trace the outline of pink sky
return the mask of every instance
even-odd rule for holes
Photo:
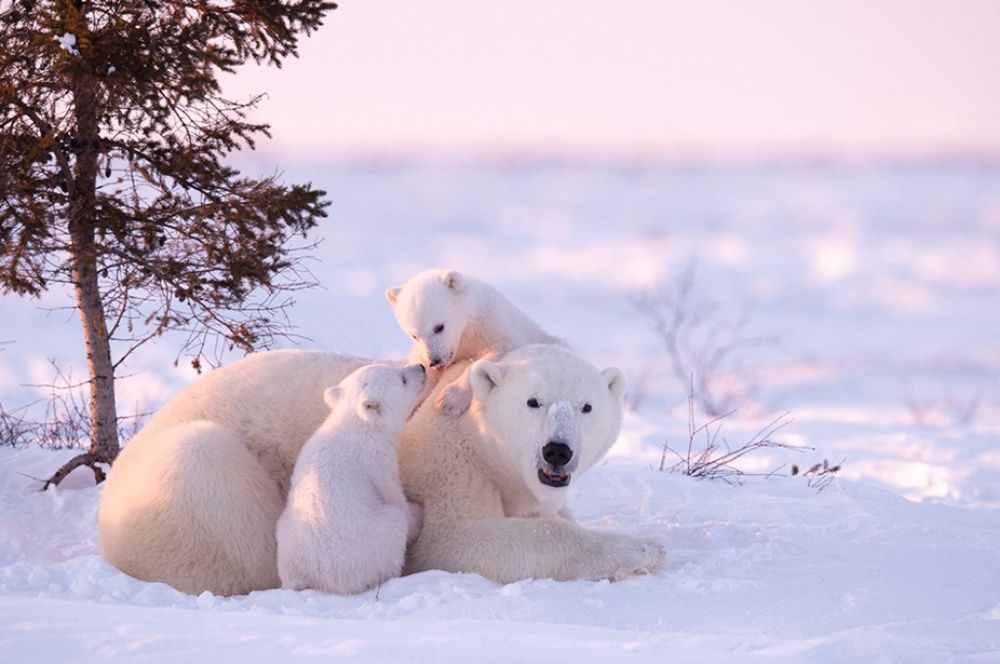
[[[1000,0],[731,0],[600,0],[424,0],[420,1],[344,0],[321,31],[302,44],[301,58],[278,70],[244,69],[226,88],[233,97],[268,91],[258,117],[272,124],[275,140],[261,148],[291,154],[479,154],[484,153],[673,156],[771,156],[813,154],[850,157],[961,154],[1000,156]]]

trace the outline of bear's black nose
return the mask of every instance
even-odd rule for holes
[[[442,362],[441,358],[431,358],[430,363],[430,367],[436,367],[442,364]]]
[[[563,466],[571,460],[573,453],[570,447],[562,442],[550,441],[542,449],[542,454],[545,461],[555,466]]]

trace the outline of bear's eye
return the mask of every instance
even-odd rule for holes
[[[582,412],[584,413],[588,413],[592,411],[592,407],[590,403],[585,403],[582,408]]]
[[[410,335],[413,340],[416,341],[418,340],[418,336],[414,334],[412,334]]]
[[[539,401],[535,398],[531,398],[526,401],[527,405],[531,408],[538,408],[541,406],[540,405]]]
[[[407,385],[407,381],[405,375],[401,374],[400,375],[401,378],[403,386]]]
[[[442,333],[445,327],[444,324],[439,324],[434,327],[433,332],[436,334]]]

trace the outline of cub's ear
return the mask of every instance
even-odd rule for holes
[[[367,398],[360,403],[358,407],[358,414],[364,421],[371,421],[373,420],[382,414],[382,404],[375,399]]]
[[[625,390],[625,381],[624,376],[620,370],[613,367],[605,368],[601,373],[604,378],[609,390],[614,398],[619,400],[623,397]]]
[[[336,385],[327,388],[324,392],[324,399],[328,406],[332,408],[336,406],[341,394],[341,388]]]
[[[402,287],[389,287],[385,292],[385,298],[389,301],[391,305],[395,306],[397,302],[398,296],[402,289]]]
[[[485,399],[493,389],[499,385],[503,377],[504,371],[503,367],[489,360],[482,359],[477,361],[470,367],[469,372],[470,381],[474,396],[480,400]]]
[[[455,270],[450,270],[445,273],[443,280],[444,284],[451,290],[457,293],[461,293],[465,288],[465,278],[461,273]]]

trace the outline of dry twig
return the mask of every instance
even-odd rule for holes
[[[89,445],[90,415],[86,396],[82,389],[88,382],[74,382],[72,372],[65,373],[50,359],[55,375],[51,384],[27,386],[48,388],[48,397],[9,411],[0,403],[0,446],[19,446],[33,444],[52,449],[85,448]],[[51,477],[43,481],[43,490],[62,481],[70,472],[80,466],[90,467],[94,473],[96,482],[100,483],[105,477],[104,471],[91,454],[83,453],[71,459]],[[117,418],[120,439],[127,440],[141,429],[149,413],[136,410],[134,414]]]
[[[723,420],[733,415],[735,410],[721,414],[700,425],[695,424],[695,399],[694,380],[692,376],[688,396],[688,432],[686,452],[677,451],[664,444],[660,466],[661,471],[677,472],[699,479],[720,479],[731,484],[741,484],[744,477],[757,475],[772,476],[780,470],[780,466],[767,473],[758,474],[745,472],[735,464],[749,454],[762,449],[783,449],[802,452],[813,448],[785,443],[774,439],[773,436],[793,421],[788,412],[782,414],[772,420],[747,441],[735,448],[721,434]],[[678,460],[672,465],[668,465],[667,453],[673,454]]]
[[[755,373],[740,361],[740,355],[750,348],[776,346],[775,338],[747,336],[746,330],[750,319],[746,314],[734,321],[721,320],[716,305],[695,297],[695,263],[691,262],[672,287],[665,286],[634,295],[631,302],[637,311],[649,320],[657,337],[665,349],[672,373],[678,382],[686,388],[691,376],[697,376],[697,397],[700,408],[710,416],[717,417],[732,410],[735,404],[745,401],[758,389]]]
[[[807,486],[817,489],[817,493],[822,492],[835,478],[837,473],[842,469],[842,465],[846,459],[843,459],[838,463],[832,466],[826,458],[823,461],[815,464],[801,474],[808,477]],[[799,474],[798,466],[792,465],[792,476]]]

